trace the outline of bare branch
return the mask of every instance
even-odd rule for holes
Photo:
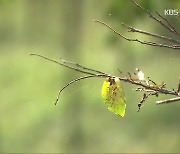
[[[90,75],[94,75],[94,73],[89,72],[81,70],[82,69],[71,66],[64,64],[66,63],[59,62],[57,61],[46,57],[38,54],[33,53],[29,55],[32,56],[37,56],[52,62],[60,65],[68,68],[82,73]]]
[[[180,41],[178,40],[176,40],[172,38],[161,35],[156,34],[144,31],[137,29],[123,23],[122,24],[122,25],[128,28],[128,32],[136,32],[151,36],[162,39],[168,41],[175,43],[176,43],[180,44]]]
[[[75,66],[84,70],[86,70],[91,71],[95,73],[104,74],[109,75],[101,71],[89,68],[86,67],[79,64],[80,63],[71,62],[73,61],[68,61],[62,58],[59,59],[65,64],[71,64]]]
[[[97,22],[104,25],[110,29],[116,34],[123,38],[124,39],[128,41],[136,42],[140,42],[138,43],[147,45],[152,46],[164,47],[174,49],[180,49],[180,45],[170,45],[162,44],[154,42],[148,41],[140,41],[142,40],[128,38],[123,35],[115,30],[110,26],[102,21],[98,20],[94,20],[94,22]]]
[[[37,56],[39,57],[55,63],[63,66],[81,73],[88,74],[87,76],[83,76],[76,79],[72,80],[61,89],[59,91],[56,100],[55,105],[58,103],[61,92],[66,88],[72,84],[85,79],[97,77],[105,78],[108,77],[115,77],[117,76],[109,75],[108,74],[97,70],[82,66],[82,65],[70,61],[62,60],[65,62],[62,62],[62,63],[52,59],[46,57],[38,54],[31,54],[29,55]],[[179,80],[178,91],[165,89],[165,86],[164,81],[162,85],[158,85],[153,81],[149,78],[148,79],[154,84],[152,85],[146,82],[142,82],[139,80],[133,80],[133,79],[130,73],[128,73],[129,77],[130,78],[124,77],[116,77],[120,80],[131,84],[141,86],[139,87],[142,87],[137,90],[140,91],[144,92],[144,95],[142,99],[138,105],[138,111],[139,111],[142,105],[146,100],[149,96],[154,95],[158,96],[159,93],[172,95],[179,96],[180,82]],[[180,97],[177,97],[172,99],[161,101],[157,101],[157,104],[161,104],[168,103],[180,100]],[[69,66],[69,65],[73,65],[73,66]],[[74,65],[76,67],[73,67]],[[90,71],[92,72],[89,72]]]
[[[133,0],[131,0],[136,6],[146,12],[149,16],[151,18],[160,24],[165,28],[171,32],[179,36],[180,36],[180,34],[178,33],[173,29],[169,27],[160,20],[156,18],[153,14],[151,14],[149,10],[147,10],[140,5],[136,2]]]
[[[47,60],[63,66],[76,71],[79,72],[95,77],[116,77],[116,76],[105,73],[101,74],[97,74],[92,72],[87,71],[89,70],[94,70],[94,69],[83,67],[85,66],[81,66],[86,70],[82,70],[79,68],[73,67],[57,61],[46,57],[38,54],[30,54],[30,56],[37,56]],[[119,80],[130,83],[131,84],[140,86],[145,88],[146,89],[147,89],[158,92],[164,94],[166,94],[178,96],[177,92],[175,91],[170,90],[156,87],[152,86],[148,84],[148,85],[144,83],[137,81],[135,81],[131,78],[122,77],[118,77],[119,79]],[[96,71],[101,72],[101,71],[96,70]]]
[[[180,35],[177,31],[174,26],[172,26],[168,20],[162,16],[156,11],[156,14],[166,22],[169,26],[170,27],[174,30],[174,32],[178,34],[179,35]]]
[[[156,103],[157,105],[170,103],[178,101],[180,101],[180,97],[176,97],[174,98],[169,99],[158,101]]]
[[[150,95],[148,95],[145,93],[144,92],[142,100],[138,103],[138,108],[137,112],[139,112],[143,104],[149,96]]]
[[[119,76],[119,79],[125,82],[126,82],[136,85],[143,87],[146,89],[147,89],[159,92],[159,93],[173,95],[178,96],[177,92],[171,90],[159,88],[150,86],[151,85],[144,84],[140,82],[131,80],[132,79],[124,78],[120,78]]]
[[[103,22],[104,21],[96,20],[96,19],[92,21],[95,22],[96,22],[104,25],[110,29],[116,34],[128,41],[132,40],[124,36],[120,33],[118,32],[109,25]]]
[[[62,88],[59,90],[56,100],[55,104],[56,106],[59,100],[60,95],[63,90],[72,84],[85,79],[96,77],[103,77],[103,78],[108,76],[101,74],[93,74],[95,75],[91,75],[80,77],[76,79],[72,80]]]
[[[156,91],[150,91],[145,89],[141,91],[145,91],[145,92],[142,99],[138,104],[138,108],[137,112],[139,112],[143,104],[148,98],[150,96],[156,95],[154,96],[158,97],[158,92]]]

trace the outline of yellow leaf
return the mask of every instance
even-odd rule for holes
[[[122,85],[120,80],[118,79],[120,78],[114,77],[110,77],[106,78],[103,84],[102,89],[102,97],[104,101],[104,102],[108,107],[109,110],[114,113],[123,117],[124,117],[125,113],[126,105],[126,100]]]

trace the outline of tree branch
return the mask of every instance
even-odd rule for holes
[[[52,62],[60,65],[68,68],[82,73],[89,75],[94,75],[94,73],[88,72],[81,69],[77,67],[78,68],[71,66],[65,64],[65,63],[54,60],[44,56],[38,54],[32,53],[28,56],[37,56]]]
[[[151,18],[160,24],[169,31],[179,36],[180,36],[180,32],[179,34],[174,28],[173,29],[171,25],[169,25],[168,21],[164,18],[160,17],[165,20],[166,20],[166,21],[170,27],[169,27],[160,20],[156,18],[153,14],[151,14],[149,10],[147,10],[140,5],[136,2],[133,0],[130,1],[132,2],[139,8],[146,12],[149,16]]]
[[[58,103],[61,92],[66,88],[72,84],[79,81],[86,79],[95,77],[99,77],[104,78],[111,77],[115,78],[116,77],[120,79],[118,80],[142,87],[140,89],[142,90],[137,90],[144,92],[144,96],[140,103],[138,104],[139,110],[137,111],[139,111],[143,103],[149,96],[154,95],[158,96],[159,93],[164,94],[179,96],[179,92],[180,82],[179,80],[178,91],[165,89],[164,83],[164,81],[162,85],[158,85],[153,81],[148,78],[153,84],[151,84],[145,80],[144,81],[138,80],[133,80],[130,73],[129,72],[129,77],[119,77],[105,73],[101,71],[94,69],[89,68],[81,65],[77,63],[61,59],[62,62],[57,61],[46,57],[38,54],[33,54],[35,53],[29,55],[32,56],[36,56],[44,59],[55,63],[73,70],[82,73],[87,74],[87,76],[82,76],[76,79],[72,80],[67,84],[60,90],[59,91],[56,100],[55,105]],[[173,101],[172,99],[171,102]],[[71,66],[72,65],[74,66]]]
[[[136,42],[140,42],[138,43],[143,44],[151,46],[164,47],[174,49],[180,49],[180,45],[170,45],[162,44],[154,42],[148,41],[142,41],[138,39],[133,39],[125,37],[125,36],[118,32],[109,25],[103,22],[104,21],[97,20],[93,20],[93,21],[101,24],[104,25],[114,32],[114,33],[118,35],[122,38],[128,41]]]
[[[81,65],[81,64],[70,61],[68,61],[62,58],[59,59],[65,64],[69,64],[79,68],[85,70],[91,71],[96,73],[108,75],[108,74],[105,73],[101,71],[90,68],[88,68],[84,66]]]
[[[172,38],[161,35],[156,34],[152,33],[137,29],[123,23],[122,24],[122,25],[128,28],[128,32],[136,32],[147,35],[162,39],[168,41],[175,43],[176,43],[180,44],[180,41],[178,40],[176,40]]]
[[[131,79],[125,77],[125,78],[118,77],[119,79],[125,82],[131,83],[131,84],[140,86],[146,88],[144,89],[155,91],[159,93],[165,94],[178,96],[177,92],[172,90],[164,89],[152,86],[147,84],[143,84],[143,83],[139,81],[135,81]]]
[[[179,34],[175,28],[176,27],[172,26],[168,20],[162,16],[156,11],[156,14],[165,21],[168,25],[169,26],[172,28],[175,33]]]
[[[161,39],[174,43],[176,43],[172,45],[161,43],[150,41],[141,41],[143,40],[129,38],[125,36],[118,32],[109,25],[102,21],[98,20],[95,20],[93,21],[101,24],[107,27],[122,38],[128,41],[137,42],[141,44],[152,46],[161,47],[169,48],[174,49],[180,49],[180,40],[174,39],[170,37],[153,33],[137,29],[123,23],[121,24],[127,28],[129,32],[135,32],[150,36]],[[155,13],[164,21],[162,21],[154,16],[154,15],[150,13],[150,11],[144,8],[135,1],[133,0],[130,1],[137,6],[137,7],[146,12],[149,16],[151,18],[160,24],[169,31],[175,34],[176,35],[180,36],[180,33],[178,33],[174,26],[173,27],[167,19],[163,17],[157,12]]]
[[[170,103],[178,101],[180,101],[180,97],[176,97],[174,98],[163,100],[157,101],[156,103],[157,105]]]

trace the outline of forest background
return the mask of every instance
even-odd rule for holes
[[[168,35],[172,35],[148,17],[146,13],[136,7],[131,1],[123,0],[42,0],[0,0],[0,98],[1,102],[0,109],[0,152],[74,152],[143,152],[180,152],[180,120],[179,116],[180,105],[178,102],[167,105],[156,106],[155,101],[168,98],[162,94],[158,98],[152,97],[146,101],[141,111],[137,113],[137,105],[142,97],[142,93],[134,91],[136,87],[123,82],[127,103],[126,117],[122,118],[108,111],[101,97],[101,90],[103,79],[91,79],[82,81],[67,88],[62,94],[58,106],[53,106],[59,89],[65,85],[68,81],[82,75],[81,74],[35,57],[30,58],[29,53],[38,53],[56,59],[61,57],[84,65],[93,68],[119,76],[118,67],[123,73],[130,72],[134,72],[135,68],[139,68],[148,76],[158,83],[165,82],[169,89],[176,88],[180,72],[179,68],[180,64],[180,54],[179,50],[147,46],[132,42],[125,41],[104,26],[97,23],[93,24],[93,19],[98,19],[107,23],[123,34],[135,38],[139,38],[143,40],[155,40],[153,38],[135,33],[129,33],[126,28],[121,25],[122,22],[140,29],[152,32]],[[149,1],[136,1],[153,13],[157,11],[164,16],[164,10],[168,8],[175,9],[180,9],[180,4],[178,0],[153,0]],[[166,16],[175,27],[179,27],[179,16]]]

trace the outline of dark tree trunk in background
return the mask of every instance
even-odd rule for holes
[[[80,54],[81,50],[82,30],[83,0],[59,0],[53,1],[49,0],[43,1],[45,0],[26,0],[25,3],[26,11],[25,9],[26,15],[24,31],[25,31],[26,44],[33,44],[37,45],[42,43],[46,49],[46,43],[50,45],[50,41],[55,41],[59,40],[59,45],[55,44],[60,47],[59,52],[59,58],[63,53],[64,58],[72,59],[76,59]],[[78,152],[83,150],[84,140],[81,121],[81,110],[82,106],[81,101],[81,97],[80,93],[76,93],[75,97],[68,98],[69,102],[63,102],[68,104],[66,110],[68,112],[65,121],[64,129],[68,128],[66,132],[68,137],[65,140],[63,144],[61,139],[59,144],[61,148],[63,146],[65,151],[70,152]],[[54,23],[58,23],[59,21],[59,25],[57,29],[57,37],[51,37],[51,29],[53,32],[53,28]],[[61,85],[65,84],[76,77],[72,77],[72,73],[68,73],[65,75],[67,79],[63,81]],[[59,129],[63,128],[59,124]],[[81,83],[78,83],[79,88]],[[52,15],[54,17],[51,19]]]
[[[81,50],[82,30],[82,17],[83,11],[82,4],[83,0],[67,0],[63,2],[64,6],[64,17],[63,21],[64,27],[64,32],[63,39],[64,37],[63,43],[65,55],[74,59],[79,55],[80,55]],[[83,150],[84,144],[84,140],[81,121],[81,113],[82,105],[80,99],[81,101],[81,96],[78,92],[75,97],[72,97],[68,109],[68,115],[66,120],[70,128],[69,129],[70,136],[67,140],[66,147],[66,151],[71,152],[78,152]],[[69,81],[73,79],[72,74],[66,74],[67,78]],[[80,86],[79,84],[78,82],[78,86]]]

